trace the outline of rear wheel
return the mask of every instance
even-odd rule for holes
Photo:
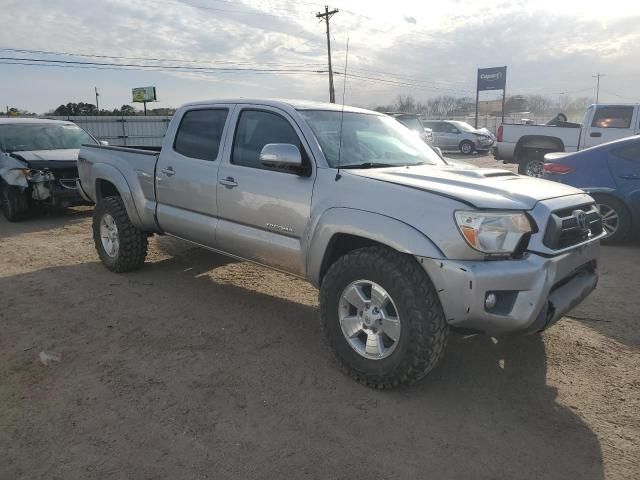
[[[466,140],[460,143],[460,150],[462,154],[468,155],[472,154],[474,150],[474,144],[470,141]]]
[[[324,279],[320,291],[320,309],[322,325],[331,348],[348,375],[365,385],[382,389],[415,382],[423,377],[437,365],[444,353],[449,330],[436,292],[428,276],[413,258],[384,247],[369,247],[353,251],[340,258],[331,266]]]
[[[24,218],[28,211],[28,199],[26,193],[17,187],[9,185],[5,181],[0,181],[0,201],[3,214],[8,221],[12,222],[20,220]]]
[[[630,216],[624,204],[618,200],[608,195],[592,195],[596,202],[602,217],[603,228],[607,235],[602,241],[603,244],[618,244],[622,243],[627,239],[631,226],[631,221]]]
[[[539,178],[543,178],[543,167],[544,163],[543,156],[545,154],[537,154],[537,152],[527,152],[519,159],[518,174]]]
[[[102,262],[109,270],[119,273],[135,270],[142,266],[146,258],[148,242],[147,235],[136,228],[131,222],[128,216],[123,202],[120,197],[105,197],[99,201],[94,211],[93,222],[93,236],[96,249]]]

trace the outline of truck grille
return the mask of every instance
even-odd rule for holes
[[[602,233],[602,221],[597,207],[593,204],[574,207],[553,212],[547,224],[543,242],[546,247],[556,250],[567,248],[576,245]]]

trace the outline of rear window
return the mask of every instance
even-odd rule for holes
[[[597,108],[591,126],[598,128],[620,128],[625,129],[631,127],[631,123],[634,110],[634,106],[606,106]]]
[[[174,150],[183,155],[192,158],[211,161],[216,160],[218,154],[225,123],[228,113],[228,109],[210,109],[206,110],[193,110],[186,113],[183,117],[175,137]]]

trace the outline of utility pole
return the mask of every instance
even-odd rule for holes
[[[96,104],[96,114],[99,115],[99,93],[97,87],[94,87],[95,92]]]
[[[332,16],[339,12],[338,8],[330,11],[328,6],[325,6],[325,13],[318,12],[316,16],[319,19],[323,19],[326,23],[326,32],[327,40],[328,56],[329,84],[330,102],[335,104],[335,94],[333,78],[332,62],[331,55],[330,34],[330,30],[329,21]]]
[[[597,74],[592,76],[593,78],[597,78],[597,83],[596,100],[596,104],[599,103],[599,94],[600,82],[600,78],[605,76],[607,75],[601,74],[598,72]]]

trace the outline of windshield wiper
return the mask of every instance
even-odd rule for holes
[[[393,164],[373,162],[366,162],[361,164],[341,165],[340,168],[343,169],[361,169],[376,168],[397,167],[401,167],[405,165],[399,164]]]

